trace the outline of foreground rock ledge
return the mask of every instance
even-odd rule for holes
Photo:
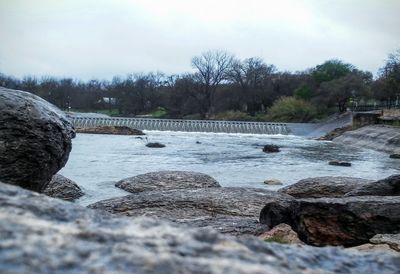
[[[63,113],[58,108],[37,96],[26,92],[2,88],[0,86],[0,180],[39,192],[43,190],[50,181],[53,175],[66,164],[71,148],[71,140],[75,135],[72,125]]]
[[[0,183],[0,235],[6,235],[0,242],[0,273],[125,273],[288,273],[398,273],[400,257],[387,254],[363,254],[355,251],[350,252],[337,248],[319,248],[282,245],[264,242],[253,238],[237,239],[222,235],[210,229],[191,229],[157,220],[145,218],[128,219],[115,217],[97,212],[66,202],[48,197],[13,186]]]
[[[145,191],[158,190],[176,189],[193,188],[197,188],[220,187],[219,183],[215,179],[208,175],[201,173],[197,172],[179,171],[161,171],[157,172],[153,172],[147,173],[124,179],[116,183],[115,186],[132,193],[137,193]]]
[[[259,235],[268,229],[267,226],[259,223],[259,214],[264,205],[269,202],[285,202],[294,199],[288,195],[262,189],[255,188],[223,187],[219,188],[213,187],[211,188],[187,189],[180,189],[161,191],[148,191],[121,197],[105,200],[89,205],[90,208],[103,210],[115,214],[134,217],[141,216],[147,216],[161,218],[180,223],[184,223],[193,227],[211,227],[221,232],[236,235]]]
[[[262,210],[260,214],[260,222],[265,224],[270,227],[283,223],[289,224],[298,234],[299,238],[306,243],[319,246],[326,245],[333,245],[354,246],[368,243],[370,238],[377,234],[393,234],[400,233],[400,196],[362,196],[358,197],[332,198],[306,199],[301,199],[289,201],[285,203],[279,202],[268,203]]]
[[[322,177],[317,177],[304,179],[292,185],[287,186],[278,190],[280,192],[288,194],[296,198],[310,198],[333,197],[341,197],[358,187],[362,186],[373,181],[359,178],[349,177],[341,177],[326,176]]]

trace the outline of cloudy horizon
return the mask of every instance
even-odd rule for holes
[[[400,2],[395,0],[348,0],[264,1],[260,0],[236,1],[189,1],[177,0],[163,1],[149,0],[145,1],[125,0],[114,1],[98,0],[83,0],[58,1],[44,0],[30,1],[16,0],[12,1],[0,0],[0,32],[2,39],[0,46],[0,73],[21,77],[25,75],[65,77],[86,80],[94,78],[107,79],[117,75],[123,76],[130,73],[160,71],[169,74],[191,72],[190,58],[208,50],[226,50],[241,59],[256,56],[263,58],[269,64],[274,64],[282,71],[302,71],[334,57],[376,74],[378,69],[383,66],[388,54],[400,48]]]

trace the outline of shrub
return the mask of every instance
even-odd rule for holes
[[[310,103],[305,101],[302,99],[298,99],[294,97],[282,97],[276,101],[268,111],[268,116],[271,121],[288,122],[308,122],[316,118],[317,114],[317,110],[315,106]]]

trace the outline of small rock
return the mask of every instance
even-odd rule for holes
[[[69,201],[72,201],[79,198],[83,196],[84,194],[80,187],[73,181],[59,174],[55,174],[50,182],[43,191],[43,193],[50,197],[57,198]]]
[[[280,243],[293,244],[305,244],[298,237],[296,232],[294,232],[290,226],[286,224],[279,224],[272,229],[258,236],[258,238],[259,238],[265,241],[276,242]]]
[[[201,144],[201,142],[200,141],[196,141],[196,144]]]
[[[269,144],[271,145],[265,145],[263,148],[263,152],[268,153],[275,153],[280,152],[280,148],[276,145],[275,145]]]
[[[152,143],[148,143],[147,142],[146,147],[153,148],[164,148],[165,146],[166,145],[156,142]]]
[[[265,180],[264,183],[264,184],[273,185],[282,185],[282,182],[280,180],[276,179],[267,179],[269,180]]]
[[[400,234],[378,234],[371,238],[370,241],[371,243],[376,244],[386,244],[390,246],[390,248],[399,252],[400,252]]]
[[[329,165],[337,166],[341,166],[350,167],[351,165],[351,163],[349,162],[334,160],[332,161],[331,162],[330,160]]]
[[[393,159],[400,159],[400,154],[396,154],[398,153],[394,154],[391,154],[389,157]]]
[[[135,176],[121,180],[115,184],[115,186],[132,193],[137,193],[145,191],[177,189],[199,188],[220,187],[220,184],[213,178],[209,175],[197,172],[179,171],[160,171],[158,172],[152,172]]]

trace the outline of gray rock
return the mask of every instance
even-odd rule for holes
[[[54,106],[42,99],[32,94],[26,92],[2,88],[0,88],[0,180],[7,183],[17,185],[35,191],[42,191],[50,181],[53,175],[64,166],[67,161],[71,147],[71,140],[75,135],[72,125],[61,111]]]
[[[45,188],[42,193],[46,194],[48,196],[55,198],[64,199],[62,200],[72,201],[77,199],[83,196],[84,194],[80,187],[73,181],[59,174],[55,174],[52,178],[50,182]]]
[[[375,196],[396,196],[400,195],[400,175],[393,175],[386,178],[375,182],[371,182],[360,186],[345,195],[346,196],[364,196],[368,195]]]
[[[374,182],[372,180],[350,177],[340,177],[327,176],[321,177],[308,178],[301,180],[295,184],[284,187],[277,191],[288,194],[296,198],[310,198],[333,197],[341,197],[358,187],[370,182]]]
[[[115,186],[132,193],[136,193],[145,191],[158,190],[178,189],[193,188],[199,188],[220,187],[219,183],[215,179],[208,175],[201,173],[196,172],[180,171],[161,171],[157,172],[153,172],[147,173],[124,179],[116,183]]]
[[[262,189],[252,188],[234,188],[179,189],[164,191],[149,191],[102,201],[89,205],[90,208],[99,209],[115,214],[127,216],[147,216],[167,219],[174,222],[183,223],[196,227],[212,227],[222,232],[237,235],[249,234],[254,235],[260,234],[269,228],[264,225],[260,225],[258,221],[259,213],[264,205],[269,202],[292,200],[293,198],[287,195]]]
[[[319,246],[326,245],[331,245],[354,246],[368,243],[370,238],[377,234],[393,234],[400,233],[400,196],[362,196],[358,197],[333,198],[301,199],[283,202],[272,202],[266,205],[262,210],[260,214],[260,222],[265,224],[270,227],[283,223],[289,224],[298,234],[299,238],[305,243]]]
[[[153,148],[164,148],[165,146],[166,145],[156,142],[149,142],[151,143],[147,143],[146,146],[146,147]]]
[[[349,162],[335,160],[329,161],[328,165],[329,164],[330,165],[337,166],[350,167],[352,164]]]
[[[389,157],[393,159],[400,159],[400,153],[393,153],[395,154],[391,154]]]
[[[386,244],[390,246],[390,248],[399,252],[400,252],[400,234],[378,234],[371,238],[370,241],[371,243],[376,244]]]
[[[306,246],[290,246],[264,242],[254,238],[238,239],[221,234],[209,229],[191,229],[154,219],[144,218],[119,218],[84,208],[74,204],[35,193],[13,186],[0,183],[0,233],[2,237],[0,243],[0,273],[62,273],[66,274],[85,273],[213,273],[311,273],[381,273],[390,274],[398,273],[400,257],[387,254],[366,254],[355,251],[351,252],[337,248],[317,248]]]

